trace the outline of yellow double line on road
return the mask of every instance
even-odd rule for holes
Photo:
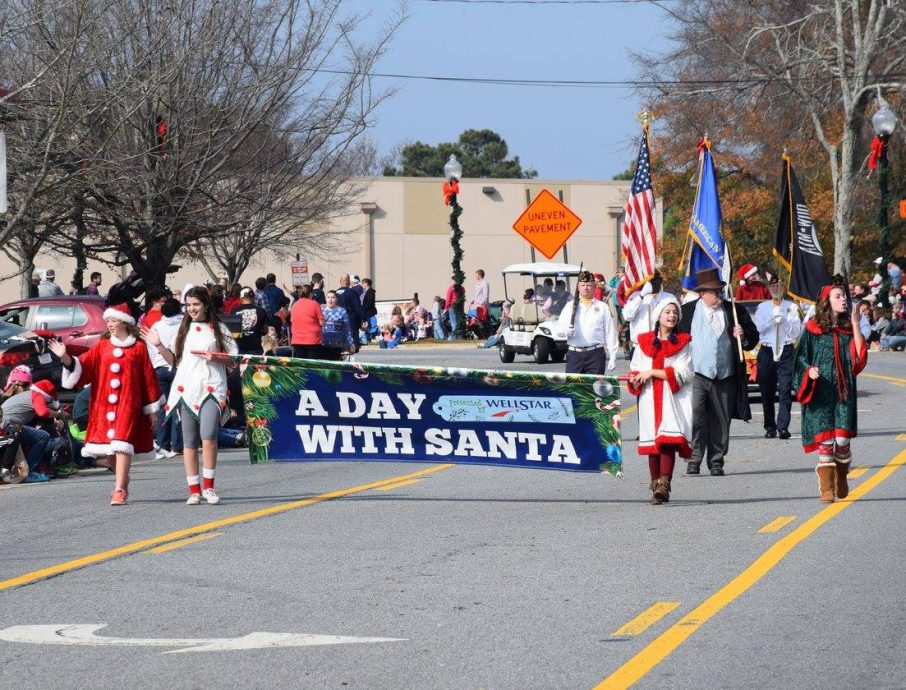
[[[380,489],[389,485],[397,485],[405,481],[422,477],[432,473],[451,468],[454,464],[441,464],[411,473],[327,493],[309,498],[282,504],[206,523],[143,540],[34,571],[15,577],[0,581],[0,591],[25,585],[109,560],[211,532],[227,526],[243,523],[374,489]]]
[[[875,474],[849,493],[849,497],[829,505],[784,537],[780,539],[736,577],[669,628],[609,676],[595,686],[595,690],[612,690],[629,688],[665,659],[709,620],[753,586],[777,565],[799,544],[832,518],[866,495],[887,479],[900,467],[906,464],[906,451],[902,451]]]

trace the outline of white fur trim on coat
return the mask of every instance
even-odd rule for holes
[[[114,440],[109,444],[86,443],[83,447],[81,453],[83,457],[107,457],[113,455],[118,452],[126,453],[132,456],[132,460],[150,460],[155,458],[155,452],[153,449],[147,452],[139,453],[134,453],[134,446],[126,442]]]
[[[78,357],[73,357],[74,367],[72,371],[70,371],[64,367],[61,378],[61,382],[64,387],[68,389],[72,389],[76,387],[83,371]]]
[[[161,398],[142,407],[143,414],[147,415],[158,412],[164,402],[165,402],[162,395]]]

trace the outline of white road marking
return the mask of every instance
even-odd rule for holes
[[[51,625],[27,625],[15,626],[0,630],[0,640],[9,642],[85,646],[137,646],[160,647],[184,647],[162,653],[173,653],[221,651],[361,643],[371,643],[405,641],[405,639],[372,637],[357,637],[295,633],[253,632],[238,638],[200,638],[196,639],[176,638],[119,638],[98,636],[94,634],[108,624],[55,624]]]

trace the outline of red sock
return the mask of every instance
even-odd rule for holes
[[[195,483],[196,484],[190,484],[189,487],[190,494],[201,494],[201,488],[199,484]]]
[[[203,485],[205,490],[212,489],[214,488],[214,477],[203,477]]]
[[[652,480],[657,480],[660,476],[660,456],[656,454],[650,454],[649,457],[649,470]]]

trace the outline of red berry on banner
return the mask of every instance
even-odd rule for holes
[[[180,385],[177,387],[178,392],[184,392],[184,386]]]
[[[214,387],[209,385],[208,387],[207,385],[207,392],[209,393],[213,393],[214,391]]]

